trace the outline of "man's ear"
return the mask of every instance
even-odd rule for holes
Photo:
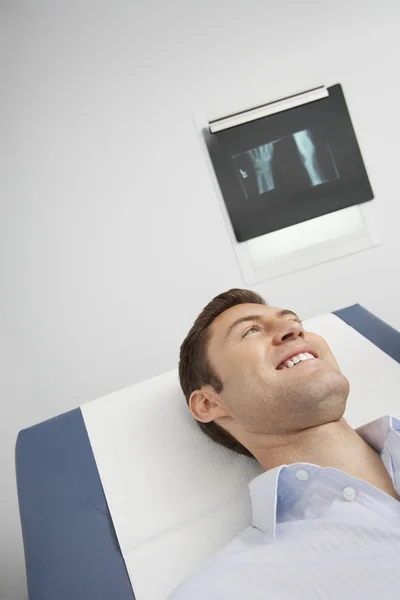
[[[194,418],[199,421],[205,423],[211,422],[221,417],[230,416],[227,410],[221,402],[218,395],[211,386],[204,386],[202,389],[193,391],[189,400],[189,408]]]

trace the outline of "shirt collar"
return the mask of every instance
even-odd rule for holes
[[[267,471],[252,480],[249,485],[253,517],[253,526],[260,530],[269,537],[275,538],[278,496],[280,501],[284,500],[285,504],[290,502],[299,494],[301,482],[292,477],[287,478],[280,476],[291,467],[305,463],[297,463],[293,465],[283,465]],[[395,417],[387,415],[364,425],[356,429],[357,433],[372,447],[381,454],[384,464],[393,480],[395,472],[400,472],[400,420]],[[315,464],[311,467],[319,469]]]

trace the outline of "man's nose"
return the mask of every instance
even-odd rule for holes
[[[304,331],[302,327],[301,323],[295,320],[287,320],[278,323],[277,322],[273,338],[273,344],[279,345],[287,341],[295,340],[300,337],[304,337]]]

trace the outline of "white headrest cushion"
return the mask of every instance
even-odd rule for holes
[[[114,525],[137,600],[164,600],[186,577],[251,523],[251,512],[248,483],[262,471],[255,460],[234,453],[216,444],[206,437],[190,415],[179,385],[177,371],[175,370],[84,405],[82,411]],[[328,341],[343,371],[350,378],[351,390],[346,417],[351,426],[356,427],[385,414],[395,414],[397,409],[400,370],[397,363],[336,316],[327,315],[305,322],[305,328],[320,334]],[[386,390],[382,396],[382,380]]]

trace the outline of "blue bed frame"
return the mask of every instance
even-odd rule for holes
[[[29,600],[136,600],[131,585],[115,532],[81,412],[78,408],[20,432],[16,446],[16,473],[25,555]],[[400,363],[400,333],[359,305],[354,305],[335,312],[335,314]]]

